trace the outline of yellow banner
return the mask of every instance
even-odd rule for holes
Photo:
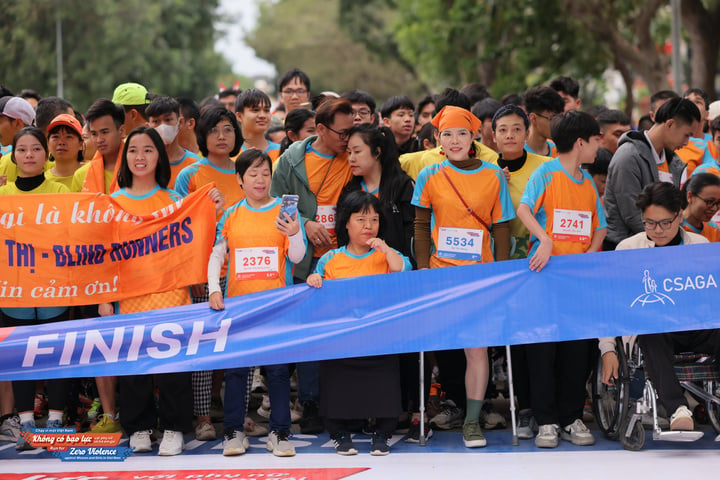
[[[207,265],[215,234],[216,217],[213,203],[207,194],[212,185],[208,186],[148,216],[138,216],[124,210],[110,196],[98,194],[7,195],[0,197],[0,307],[26,307],[88,305],[114,301],[173,289],[206,281]]]

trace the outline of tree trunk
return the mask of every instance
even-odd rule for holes
[[[691,70],[690,87],[698,87],[704,90],[712,100],[716,98],[715,79],[718,62],[718,48],[720,48],[720,29],[716,28],[720,20],[720,6],[716,6],[713,11],[708,11],[704,6],[701,0],[683,0],[681,4],[682,22],[690,40],[691,56]]]

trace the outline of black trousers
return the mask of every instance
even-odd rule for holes
[[[440,382],[447,399],[453,400],[457,407],[465,409],[466,405],[465,373],[467,364],[465,354],[463,349],[436,351],[435,356],[440,374]]]
[[[528,361],[526,349],[526,345],[512,345],[511,349],[513,376],[513,384],[515,396],[517,397],[517,406],[518,410],[522,410],[531,408],[530,392],[528,366]]]
[[[582,418],[585,399],[585,387],[591,348],[597,348],[597,340],[575,340],[577,341],[554,342],[526,345],[531,407],[539,425],[550,424],[557,424],[564,427]]]
[[[193,396],[191,372],[182,372],[153,375],[142,375],[122,376],[118,377],[120,423],[127,434],[131,435],[137,431],[153,429],[157,426],[159,417],[161,428],[181,432],[187,432],[192,429],[193,411]],[[159,391],[159,409],[155,407],[154,395],[155,377]]]
[[[673,361],[673,355],[677,353],[692,352],[711,354],[720,360],[720,329],[704,330],[644,335],[638,336],[638,340],[645,362],[646,371],[655,388],[660,402],[665,408],[668,415],[672,415],[679,406],[683,405],[687,406],[687,402],[674,370]]]
[[[357,420],[336,419],[324,418],[325,427],[331,437],[342,432],[348,432],[357,424]],[[397,426],[398,421],[397,417],[388,417],[384,418],[375,418],[375,433],[379,433],[389,438],[392,436]]]

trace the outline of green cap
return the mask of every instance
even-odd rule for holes
[[[115,90],[113,95],[112,102],[116,104],[132,106],[133,105],[143,105],[151,103],[147,96],[148,92],[144,86],[137,83],[125,83],[118,86]]]

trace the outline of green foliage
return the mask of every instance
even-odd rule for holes
[[[274,64],[280,74],[292,68],[299,67],[311,77],[313,93],[329,90],[338,92],[358,88],[368,91],[380,103],[383,99],[401,92],[416,98],[424,93],[423,85],[384,47],[377,49],[368,49],[365,43],[354,42],[349,32],[361,28],[359,21],[368,23],[367,19],[349,19],[345,16],[340,29],[339,0],[328,0],[321,2],[310,0],[281,0],[277,1],[266,1],[260,5],[260,17],[257,26],[247,40],[259,56]],[[367,31],[380,32],[372,28]]]
[[[213,19],[218,0],[125,0],[121,2],[110,0],[38,0],[31,2],[0,0],[0,41],[4,47],[0,51],[0,64],[5,67],[4,77],[0,81],[14,90],[31,87],[44,95],[54,95],[56,91],[55,20],[57,14],[63,23],[64,96],[83,112],[96,98],[111,97],[116,85],[130,81],[141,83],[154,93],[200,98],[216,92],[218,75],[231,71],[229,65],[214,49]]]

